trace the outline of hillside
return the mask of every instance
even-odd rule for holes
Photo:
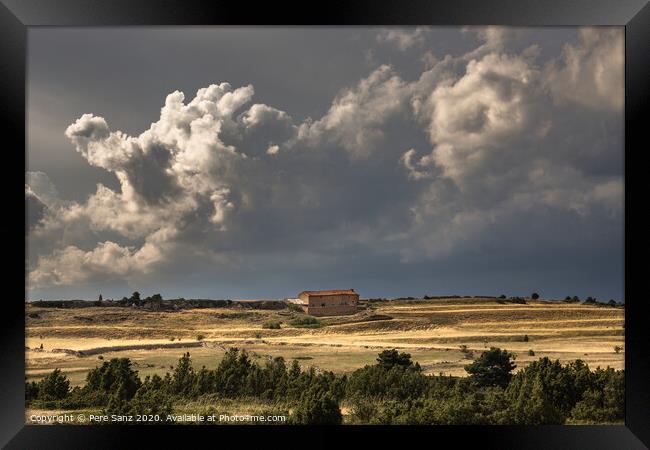
[[[624,346],[624,309],[571,303],[532,301],[520,305],[489,298],[438,298],[427,300],[401,300],[364,302],[364,309],[355,315],[321,318],[319,326],[311,328],[292,326],[289,322],[301,314],[287,308],[274,310],[229,307],[155,311],[123,307],[45,308],[30,304],[26,306],[27,337],[26,344],[27,376],[32,380],[58,367],[69,376],[73,384],[82,384],[86,373],[104,359],[129,356],[143,376],[155,373],[162,374],[174,365],[183,351],[190,350],[195,366],[215,367],[227,347],[246,348],[254,358],[262,360],[274,356],[284,356],[287,360],[296,359],[305,367],[314,366],[319,369],[345,373],[374,362],[379,350],[393,348],[408,351],[427,373],[465,375],[463,367],[484,349],[494,346],[516,353],[519,368],[543,356],[564,361],[582,359],[591,366],[624,368],[624,352],[614,348]],[[281,329],[267,329],[264,324],[280,322]]]

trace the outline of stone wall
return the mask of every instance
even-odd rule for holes
[[[352,295],[346,294],[344,295],[326,295],[322,296],[314,295],[309,295],[308,300],[307,313],[315,316],[344,315],[353,314],[357,312],[358,295]]]
[[[357,305],[334,305],[330,306],[307,306],[307,314],[314,316],[325,316],[342,315],[346,315],[355,314],[357,311]]]

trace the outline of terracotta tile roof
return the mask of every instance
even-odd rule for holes
[[[345,295],[357,295],[353,288],[346,290],[331,290],[309,291],[304,291],[299,294],[299,296],[305,294],[308,296],[322,296]]]

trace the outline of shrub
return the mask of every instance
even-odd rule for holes
[[[352,373],[347,381],[346,390],[347,396],[351,398],[368,398],[372,399],[381,398],[404,400],[416,398],[420,396],[426,391],[430,378],[421,373],[421,367],[417,364],[407,365],[394,364],[389,368],[381,364],[373,365],[368,365]]]
[[[364,397],[356,397],[351,400],[351,413],[355,422],[360,423],[369,423],[377,412],[376,402],[368,399]]]
[[[198,340],[196,341],[201,341],[206,337],[202,334],[198,334],[196,339]]]
[[[602,423],[620,421],[624,419],[624,371],[616,371],[613,369],[609,368],[607,369],[598,369],[594,372],[591,372],[589,377],[591,382],[571,412],[571,416],[575,419]]]
[[[540,297],[538,293],[537,294],[536,292],[532,294],[531,297],[534,300],[540,299],[538,298]]]
[[[528,342],[529,340],[529,339],[528,335],[524,335],[522,339],[523,342]]]
[[[303,328],[316,328],[321,326],[321,322],[316,318],[312,316],[305,315],[303,316],[299,316],[289,321],[289,324],[294,327]]]
[[[530,364],[514,376],[507,388],[507,395],[512,404],[514,419],[514,423],[530,425],[562,423],[557,421],[568,416],[577,401],[581,398],[582,394],[593,382],[588,366],[579,359],[563,367],[558,360],[552,361],[548,358],[544,357]],[[525,399],[529,397],[535,399],[527,404]]]
[[[619,354],[623,349],[622,347],[618,346],[614,346],[614,350],[616,354]]]
[[[33,400],[37,399],[39,394],[39,387],[37,382],[31,381],[33,382],[26,382],[25,385],[25,399],[27,403],[31,402]]]
[[[163,417],[173,412],[172,403],[171,398],[162,390],[149,383],[145,383],[136,393],[129,403],[128,408],[132,414],[155,415],[159,415]],[[155,424],[155,422],[150,423]]]
[[[281,324],[279,321],[275,320],[271,320],[269,321],[268,321],[263,324],[263,328],[268,329],[281,329]]]
[[[565,417],[561,412],[554,404],[544,385],[539,376],[532,379],[520,392],[518,396],[512,399],[508,413],[510,422],[519,425],[562,425],[565,421]]]
[[[424,375],[418,363],[412,362],[410,355],[393,349],[379,353],[376,364],[366,366],[347,375],[335,375],[331,372],[317,373],[313,367],[303,372],[296,359],[288,366],[282,357],[270,358],[263,366],[252,361],[245,352],[231,347],[215,369],[193,370],[189,353],[184,353],[175,367],[163,377],[154,375],[141,381],[128,358],[113,359],[90,371],[85,386],[69,389],[69,380],[57,369],[39,382],[25,382],[26,402],[33,408],[65,409],[100,408],[106,414],[169,414],[177,401],[182,409],[186,398],[213,409],[219,400],[250,398],[272,403],[263,410],[285,414],[291,408],[290,424],[340,424],[342,419],[339,403],[345,400],[351,409],[351,420],[355,423],[387,424],[501,424],[535,425],[564,423],[566,419],[596,423],[621,422],[624,412],[624,372],[609,368],[591,371],[584,362],[577,360],[563,366],[560,362],[541,357],[513,376],[513,355],[504,350],[492,347],[466,368],[469,378]],[[534,356],[532,348],[527,354]]]
[[[316,386],[313,386],[301,396],[301,398],[291,417],[291,422],[295,424],[306,425],[334,425],[341,424],[342,420],[342,415],[338,403],[331,393],[323,391]]]
[[[109,397],[106,407],[102,411],[103,415],[131,415],[131,407],[129,403],[124,385],[120,384],[116,390]],[[122,423],[121,421],[116,423]]]
[[[128,400],[133,397],[142,383],[138,376],[138,372],[132,369],[132,362],[127,358],[114,358],[108,362],[104,361],[102,365],[91,370],[87,375],[85,388],[90,391],[101,391],[108,394],[112,394],[118,390],[123,390],[123,397]]]
[[[64,398],[68,395],[70,388],[70,383],[66,376],[57,368],[51,372],[48,376],[41,380],[38,384],[38,398],[42,400],[59,400]]]
[[[399,366],[408,367],[413,365],[410,354],[404,352],[400,353],[395,349],[385,350],[379,353],[377,360],[379,366],[386,370],[390,369],[395,366]]]
[[[288,310],[300,313],[303,313],[304,311],[301,306],[298,305],[290,302],[285,302],[286,307]]]
[[[603,391],[588,390],[590,391],[585,392],[581,401],[576,404],[571,413],[572,418],[585,421],[601,422],[610,422],[622,419],[622,415],[617,414],[616,408],[609,408],[605,406],[605,401]]]
[[[473,359],[474,357],[474,353],[472,350],[468,349],[467,345],[464,344],[459,346],[461,354],[462,353],[463,354],[465,359]],[[487,345],[487,341],[485,339],[484,344],[485,347]]]
[[[85,387],[82,388],[78,387],[74,387],[70,392],[68,396],[57,403],[56,407],[64,409],[75,409],[95,407],[105,405],[108,400],[108,396],[105,392],[99,391],[92,391]]]

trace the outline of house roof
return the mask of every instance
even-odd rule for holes
[[[346,290],[331,290],[309,291],[304,291],[299,294],[299,296],[305,294],[308,296],[322,296],[345,295],[357,295],[353,288]]]

